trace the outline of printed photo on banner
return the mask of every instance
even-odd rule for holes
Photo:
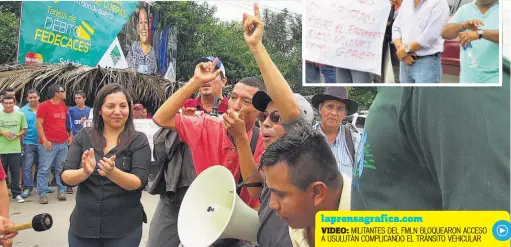
[[[391,86],[397,86],[404,84],[411,86],[501,86],[501,51],[502,44],[501,35],[501,5],[498,0],[418,0],[414,1],[392,0],[305,0],[303,57],[305,70],[303,86],[321,86],[327,84],[336,84],[362,86],[374,83]]]
[[[22,10],[18,50],[18,62],[22,64],[63,63],[71,63],[75,65],[96,66],[118,68],[131,68],[139,72],[157,76],[174,81],[176,76],[176,61],[177,39],[175,30],[166,20],[166,16],[151,8],[150,4],[145,2],[101,1],[28,1],[22,3]]]

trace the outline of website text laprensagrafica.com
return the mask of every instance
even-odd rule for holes
[[[422,223],[423,221],[422,216],[406,216],[400,217],[383,214],[380,216],[326,216],[323,214],[321,214],[321,221],[325,223],[335,224],[338,223],[363,223],[367,225],[374,223]]]

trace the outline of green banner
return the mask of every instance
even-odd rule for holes
[[[22,3],[22,10],[18,56],[18,61],[23,64],[38,63],[66,63],[70,62],[90,66],[96,66],[134,11],[138,7],[139,2],[113,1],[105,1],[97,0],[95,1],[31,1]]]

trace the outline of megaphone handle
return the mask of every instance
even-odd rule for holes
[[[257,182],[253,183],[243,183],[238,186],[242,187],[262,187],[263,185],[264,184],[260,182]]]
[[[17,225],[8,227],[4,230],[7,232],[17,232],[23,230],[32,228],[32,223],[24,223],[26,224]]]
[[[239,189],[243,187],[263,187],[263,183],[262,182],[248,183],[247,185],[246,181],[247,181],[258,172],[260,171],[256,170],[251,174],[244,180],[243,181],[241,174],[240,176],[240,180],[237,185],[237,189]]]

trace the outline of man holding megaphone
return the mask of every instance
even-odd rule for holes
[[[238,157],[232,136],[224,129],[221,118],[211,116],[207,114],[195,115],[186,115],[178,112],[183,103],[201,87],[216,77],[221,71],[216,68],[217,59],[212,62],[202,62],[197,65],[193,77],[181,88],[170,97],[157,111],[153,116],[153,120],[158,126],[176,131],[183,142],[187,143],[191,150],[197,176],[206,169],[214,165],[221,165],[230,170],[236,180],[240,178],[240,173]],[[245,127],[248,136],[251,140],[255,129],[255,123],[259,112],[252,105],[252,98],[255,93],[263,89],[263,84],[257,78],[249,77],[240,80],[233,88],[228,101],[228,107],[231,113],[243,111]],[[256,209],[259,205],[259,201],[250,197],[246,189],[241,189],[240,196],[243,201],[251,207]],[[258,133],[254,152],[254,156],[258,161],[263,151],[263,141]]]
[[[268,92],[260,91],[255,94],[252,100],[253,106],[263,113],[261,128],[265,148],[276,141],[287,132],[300,131],[304,128],[311,127],[314,116],[312,107],[303,96],[293,93],[289,85],[271,59],[262,42],[264,29],[258,5],[254,4],[254,16],[243,15],[244,38],[259,67]],[[270,201],[271,193],[265,183],[262,187],[249,187],[248,190],[251,196],[256,198],[260,197],[261,205],[259,212],[259,224],[257,238],[258,246],[271,247],[292,247],[288,224],[280,219],[270,207]],[[244,183],[251,184],[264,182],[264,174],[258,172],[257,165],[252,163],[254,159],[248,151],[248,140],[243,133],[233,134],[235,141],[238,151],[242,175],[247,178]],[[242,132],[243,128],[235,128],[232,126],[243,126],[242,119],[230,115],[224,116],[224,124],[227,129],[233,128]]]
[[[314,116],[312,106],[300,95],[294,93],[269,56],[262,42],[264,26],[261,20],[260,12],[257,4],[254,4],[254,16],[243,15],[243,23],[245,40],[253,54],[262,74],[268,93],[261,91],[255,94],[252,102],[255,108],[264,113],[261,128],[265,149],[270,148],[269,152],[275,154],[275,147],[271,148],[284,135],[296,136],[312,126]],[[259,246],[269,247],[274,246],[298,246],[299,243],[295,240],[302,231],[298,230],[290,230],[294,234],[289,235],[288,219],[297,220],[293,215],[302,215],[309,219],[310,211],[300,207],[301,203],[297,198],[298,193],[290,193],[284,188],[280,191],[273,185],[264,183],[263,188],[248,188],[250,195],[261,199],[261,206],[259,212],[259,228],[257,236]],[[248,177],[245,182],[250,183],[262,182],[270,176],[275,176],[274,171],[270,169],[269,174],[257,171],[251,161],[250,153],[238,150],[241,170],[244,177]],[[322,141],[319,146],[323,148],[321,151],[331,162],[319,165],[328,167],[327,172],[333,171],[334,176],[345,183],[350,184],[349,179],[343,180],[339,171],[327,165],[336,164],[335,158],[323,137]],[[323,168],[319,167],[310,167],[311,173],[301,173],[302,178],[311,179],[316,174],[312,171]],[[281,176],[283,184],[288,185],[287,189],[296,190],[296,186],[289,185],[289,176]],[[343,193],[343,205],[344,209],[350,197],[349,192]],[[272,166],[272,157],[265,154],[267,162],[262,166]],[[246,145],[246,140],[236,142],[239,150],[243,142]],[[315,135],[315,139],[307,138],[308,140],[317,141],[319,135]],[[294,228],[302,228],[307,226],[298,224]],[[290,204],[281,203],[289,200],[293,202]],[[287,218],[280,217],[276,214],[284,214]],[[291,143],[285,137],[283,143]],[[349,190],[350,186],[345,186],[343,190]],[[329,189],[338,187],[337,183]],[[332,200],[340,200],[337,196]],[[282,145],[276,144],[277,148]],[[325,192],[324,187],[315,187],[322,188]]]

